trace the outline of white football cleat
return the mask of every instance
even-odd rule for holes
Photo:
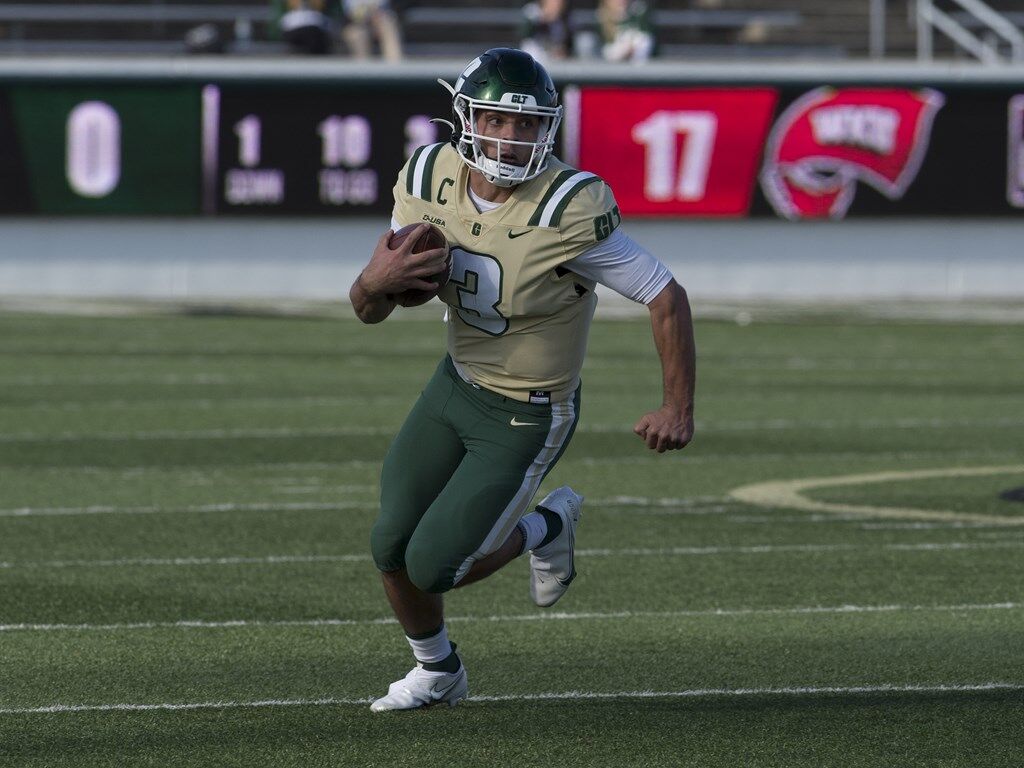
[[[404,678],[391,684],[387,695],[378,699],[372,703],[370,709],[374,712],[415,709],[445,703],[452,708],[468,695],[468,678],[465,666],[460,664],[459,670],[454,673],[425,670],[419,663]]]
[[[531,577],[530,590],[534,603],[541,607],[551,606],[564,594],[576,575],[574,560],[575,530],[580,518],[583,498],[566,485],[549,493],[537,506],[555,513],[563,520],[562,530],[554,540],[543,546],[532,550],[530,560]]]

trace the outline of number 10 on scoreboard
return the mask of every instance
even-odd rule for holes
[[[382,193],[381,181],[389,186],[402,164],[401,146],[434,142],[437,128],[419,112],[418,101],[404,101],[405,110],[395,110],[388,96],[331,88],[298,90],[283,85],[260,87],[242,84],[221,86],[211,84],[203,87],[203,210],[207,213],[231,212],[344,213],[359,215],[390,211],[390,197]]]

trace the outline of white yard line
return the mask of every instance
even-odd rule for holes
[[[1019,458],[1019,452],[1007,450],[987,450],[963,451],[952,450],[880,452],[820,451],[801,453],[679,453],[675,455],[654,455],[564,458],[559,463],[560,467],[650,466],[721,464],[733,464],[783,462],[790,465],[802,461],[850,461],[891,462],[929,460],[952,461],[956,460],[971,461]],[[62,474],[72,473],[133,475],[168,474],[180,471],[195,473],[203,471],[200,467],[179,468],[149,465],[133,466],[110,466],[63,463],[59,466],[4,465],[0,462],[0,467],[5,467],[21,473]],[[205,470],[214,475],[255,470],[273,471],[286,470],[326,470],[359,469],[380,470],[381,460],[349,459],[332,462],[257,462],[215,466]]]
[[[954,461],[958,460],[971,461],[1002,459],[1019,460],[1020,451],[993,451],[989,450],[975,451],[944,450],[879,452],[867,450],[863,451],[823,451],[787,453],[756,452],[747,454],[735,452],[715,453],[683,452],[672,455],[642,455],[575,458],[562,460],[558,466],[615,467],[638,465],[643,466],[656,464],[660,466],[717,464],[715,465],[778,462],[791,465],[801,461],[813,461],[817,463],[825,461],[895,462],[929,460]]]
[[[129,373],[123,374],[87,375],[17,375],[0,377],[0,386],[22,386],[37,387],[41,386],[94,385],[108,386],[133,383],[164,385],[195,384],[234,384],[257,381],[259,377],[254,374],[240,374],[207,373],[200,372],[191,374],[168,374],[160,375]]]
[[[364,436],[390,436],[396,433],[399,425],[357,425],[298,429],[287,427],[185,430],[164,429],[123,432],[63,432],[59,433],[25,432],[0,435],[0,443],[33,442],[134,441],[325,437]],[[771,431],[804,429],[813,430],[864,429],[942,429],[976,427],[997,428],[1018,428],[1024,426],[1024,420],[1003,418],[989,419],[927,419],[803,420],[786,419],[697,422],[697,432]],[[632,424],[593,424],[581,424],[577,431],[583,433],[632,434]]]
[[[818,515],[794,516],[787,516],[775,514],[759,515],[742,515],[730,514],[723,518],[726,522],[747,525],[802,524],[808,523],[813,524],[847,522],[862,522],[864,517],[858,516]],[[729,508],[734,510],[735,506]]]
[[[1008,541],[865,544],[814,544],[689,547],[643,548],[593,548],[576,550],[575,555],[579,557],[675,557],[731,555],[755,555],[785,553],[813,553],[872,551],[956,551],[1024,548],[1024,540]],[[168,558],[130,558],[99,560],[0,561],[0,569],[52,569],[75,568],[143,567],[154,566],[177,567],[240,565],[269,565],[307,563],[368,562],[372,559],[366,554],[307,555],[292,555],[199,557],[187,556]]]
[[[807,498],[803,492],[816,489],[940,478],[1024,474],[1024,464],[1003,466],[957,467],[896,471],[771,481],[743,486],[730,491],[730,496],[739,501],[762,507],[794,509],[812,512],[824,512],[845,515],[856,514],[880,518],[993,524],[1011,526],[1024,525],[1024,516],[1014,518],[952,511],[823,502]]]
[[[142,476],[154,474],[167,475],[182,474],[186,476],[223,477],[245,476],[246,483],[275,482],[274,478],[265,477],[267,472],[292,472],[311,471],[318,472],[332,470],[354,465],[379,466],[381,462],[357,461],[327,462],[322,461],[300,462],[262,462],[258,462],[224,465],[188,466],[183,467],[151,465],[122,466],[81,465],[41,466],[18,466],[17,470],[22,473],[58,474],[76,473],[101,475]],[[255,478],[249,478],[253,472],[259,473]]]
[[[81,507],[21,507],[0,509],[0,517],[65,516],[107,514],[207,513],[224,512],[275,512],[349,510],[375,510],[378,505],[374,498],[363,501],[254,503],[216,503],[197,505],[184,505],[176,507],[96,505]],[[726,507],[702,506],[720,503],[727,500],[723,497],[657,498],[619,496],[602,499],[587,500],[590,507],[634,507],[664,510],[671,514],[708,514],[723,511]],[[336,486],[343,491],[361,491],[375,492],[378,486],[364,485]],[[302,490],[306,492],[326,492],[332,490],[328,485]],[[294,487],[284,487],[276,490],[282,493],[296,493]]]
[[[1019,610],[1024,608],[1024,603],[1004,602],[981,604],[930,605],[862,605],[810,606],[786,608],[750,608],[661,611],[555,612],[503,615],[446,617],[446,623],[465,623],[586,621],[720,617],[830,615],[918,612],[932,612],[945,613]],[[114,632],[121,631],[175,629],[248,629],[302,627],[306,628],[394,625],[398,621],[389,617],[368,619],[253,620],[228,620],[220,621],[186,620],[170,622],[143,622],[99,624],[35,623],[0,624],[0,632],[34,631],[39,632],[82,631]]]
[[[1007,532],[1005,523],[990,523],[954,522],[918,522],[896,523],[866,523],[860,522],[859,529],[869,531],[892,530],[964,530],[987,529],[997,529],[1001,530],[1000,536],[1004,537],[1018,532]],[[847,517],[843,518],[835,517],[833,519],[849,521],[857,520],[862,521],[864,517]],[[820,519],[827,520],[828,516]]]
[[[364,501],[253,503],[217,503],[169,507],[151,506],[120,506],[104,504],[81,507],[32,507],[0,508],[0,517],[63,516],[106,514],[209,513],[220,512],[274,512],[346,510],[357,509],[374,510],[378,504],[375,498]],[[725,496],[673,497],[613,496],[604,498],[587,498],[587,508],[628,510],[628,514],[663,515],[717,515],[736,510],[741,502]],[[749,524],[860,522],[863,529],[951,529],[1004,527],[1001,517],[999,523],[984,522],[914,523],[895,523],[863,524],[863,515],[809,515],[804,517],[772,515],[734,515],[724,518],[727,522]],[[360,493],[375,494],[379,487],[367,484],[330,486],[313,484],[306,486],[283,485],[271,491],[285,495],[323,493]],[[273,483],[278,481],[264,478],[262,482]]]
[[[592,499],[588,498],[586,502],[587,506],[627,507],[631,506],[644,507],[697,507],[705,505],[717,505],[729,501],[729,497],[721,496],[671,497],[620,496]]]
[[[738,505],[727,497],[719,496],[670,497],[616,496],[602,498],[587,497],[585,504],[589,509],[597,508],[607,510],[624,510],[625,514],[655,516],[691,515],[695,516],[718,515],[728,511],[737,509]]]
[[[782,545],[758,545],[723,547],[673,547],[661,548],[579,549],[574,553],[578,556],[693,556],[743,554],[765,554],[798,552],[815,553],[875,550],[906,551],[950,551],[997,548],[1024,548],[1024,541],[1007,541],[1005,542],[952,542],[889,544],[804,544]]]
[[[371,493],[377,490],[376,486],[332,485],[321,484],[314,482],[314,484],[304,485],[293,485],[277,486],[270,489],[271,494],[293,495],[336,494],[367,493]],[[372,501],[367,503],[372,506]]]
[[[352,562],[369,562],[372,558],[366,554],[353,554],[349,555],[289,555],[253,557],[245,556],[205,557],[145,558],[129,558],[102,560],[65,560],[9,562],[0,561],[0,569],[32,568],[37,569],[98,568],[149,567],[153,566],[174,567],[250,565],[263,565]]]
[[[1024,419],[1000,418],[959,419],[925,418],[861,419],[857,420],[821,419],[784,419],[721,421],[698,421],[695,428],[699,432],[765,431],[793,430],[884,429],[942,429],[962,427],[979,427],[1012,428],[1024,426]],[[633,425],[621,424],[582,424],[579,429],[585,432],[630,432]]]
[[[372,510],[376,508],[376,502],[339,501],[330,503],[296,502],[237,504],[233,503],[222,503],[173,507],[150,506],[124,507],[105,505],[82,507],[28,507],[0,509],[0,517],[65,516],[109,514],[145,514],[243,512],[279,512],[347,510]]]
[[[76,412],[95,410],[152,410],[162,412],[188,409],[205,410],[222,410],[228,408],[267,408],[323,406],[329,407],[354,405],[358,406],[408,404],[411,398],[398,395],[378,395],[360,396],[293,396],[240,398],[236,397],[214,398],[171,398],[140,400],[119,399],[76,401],[47,401],[2,405],[0,409],[13,411]]]
[[[296,429],[288,427],[267,428],[181,430],[170,429],[128,432],[67,432],[51,434],[32,432],[14,433],[0,435],[0,443],[35,442],[75,442],[94,441],[117,442],[140,441],[207,440],[232,439],[328,437],[390,435],[397,433],[398,427],[361,426]]]
[[[715,698],[743,698],[765,696],[807,697],[814,696],[897,694],[976,693],[1000,691],[1024,691],[1024,684],[1012,682],[986,682],[980,683],[924,684],[896,684],[888,683],[852,686],[800,686],[733,688],[704,688],[670,691],[637,690],[633,691],[573,691],[471,696],[466,701],[480,703],[503,703],[512,702],[684,698],[692,699]],[[35,707],[0,707],[0,715],[65,714],[83,712],[126,712],[210,710],[326,706],[363,706],[373,701],[374,696],[357,698],[270,699],[249,701],[221,701],[161,703],[60,704]]]

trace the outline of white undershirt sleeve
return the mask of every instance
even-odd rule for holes
[[[564,267],[581,276],[608,287],[625,297],[644,304],[650,303],[674,278],[666,266],[649,252],[617,228],[609,237],[593,246],[575,258],[564,263]]]

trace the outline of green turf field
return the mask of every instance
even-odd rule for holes
[[[372,715],[366,704],[409,668],[410,652],[388,610],[367,550],[380,461],[391,436],[442,353],[443,330],[428,306],[407,320],[366,327],[343,315],[292,317],[173,315],[90,317],[0,314],[0,765],[21,766],[927,766],[1021,766],[1024,755],[1024,504],[999,495],[1024,485],[1024,326],[958,323],[872,323],[835,313],[788,322],[698,322],[699,370],[696,440],[684,453],[653,455],[630,431],[635,418],[660,403],[659,374],[648,327],[641,318],[596,322],[585,376],[582,427],[541,493],[567,482],[587,494],[576,557],[581,576],[555,610],[544,613],[530,603],[525,561],[448,598],[449,628],[469,670],[472,699],[453,709]],[[765,482],[824,479],[785,504]],[[758,504],[739,501],[733,490],[760,487]]]

